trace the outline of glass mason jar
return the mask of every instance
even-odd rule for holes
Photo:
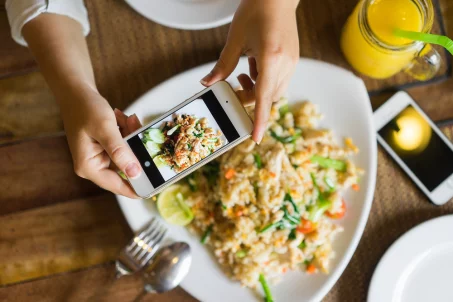
[[[371,7],[376,0],[361,0],[357,5],[345,24],[341,37],[341,48],[345,57],[352,67],[359,72],[370,77],[378,79],[382,79],[390,77],[403,70],[417,80],[427,80],[433,77],[437,72],[440,66],[441,60],[439,53],[428,44],[417,41],[412,41],[408,43],[400,45],[392,45],[385,42],[377,36],[370,26],[368,13]],[[426,33],[430,32],[433,24],[434,13],[431,0],[406,0],[411,2],[410,5],[415,4],[420,13],[422,32]],[[381,18],[386,18],[385,14]]]

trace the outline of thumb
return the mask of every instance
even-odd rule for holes
[[[209,74],[204,77],[200,82],[203,86],[210,86],[218,81],[226,79],[229,75],[233,72],[237,65],[241,54],[241,48],[236,46],[236,43],[227,42],[227,43],[222,51],[218,60],[216,64]]]
[[[113,122],[111,126],[106,127],[96,138],[101,145],[107,153],[115,165],[130,178],[133,179],[139,177],[142,171],[138,161],[132,151],[122,137],[117,126]]]

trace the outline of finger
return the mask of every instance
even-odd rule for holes
[[[278,71],[276,70],[277,66],[273,59],[267,58],[259,61],[257,66],[259,71],[255,87],[256,100],[255,111],[255,117],[254,130],[252,136],[253,140],[258,143],[261,141],[264,135],[269,117],[272,104],[274,100],[278,82]]]
[[[102,145],[109,156],[115,165],[130,178],[133,179],[139,177],[141,173],[141,169],[137,159],[131,150],[123,139],[120,133],[114,124],[115,123],[106,123],[96,134],[94,138]]]
[[[134,132],[143,126],[135,113],[127,118],[127,125],[128,131],[127,135],[128,135],[133,132]]]
[[[273,101],[277,101],[284,97],[287,91],[288,87],[291,77],[292,74],[289,74],[281,80],[275,92],[275,97],[277,98]]]
[[[139,198],[129,184],[118,175],[118,173],[112,170],[105,168],[92,175],[90,179],[99,186],[106,190],[118,195],[122,195],[130,198],[135,199]]]
[[[119,127],[121,134],[123,137],[127,135],[128,134],[124,134],[127,133],[127,115],[126,115],[121,111],[119,109],[115,108],[114,111],[118,127]]]
[[[255,102],[255,91],[254,84],[248,75],[244,74],[242,74],[237,77],[243,89],[244,90],[240,90],[236,91],[236,93],[241,102],[244,107],[252,106]]]
[[[249,68],[249,72],[250,76],[253,80],[254,81],[256,81],[258,74],[257,68],[256,61],[254,57],[248,57]]]
[[[254,84],[253,82],[248,75],[244,74],[240,74],[237,78],[239,82],[244,90],[251,90],[254,88]]]
[[[246,107],[253,106],[251,105],[255,104],[255,95],[253,91],[245,90],[238,90],[240,91],[236,91],[236,93],[243,106]]]
[[[228,42],[222,51],[219,59],[214,67],[208,75],[207,75],[200,81],[203,86],[209,86],[219,81],[227,78],[234,70],[237,65],[242,51],[241,50],[237,43],[230,42],[226,41]]]

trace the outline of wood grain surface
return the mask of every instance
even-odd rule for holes
[[[66,203],[60,203],[35,209],[2,216],[0,232],[0,284],[8,284],[92,266],[114,260],[122,247],[130,240],[132,233],[124,222],[124,218],[113,195],[109,193],[105,193],[96,197],[76,199]]]
[[[0,301],[195,301],[182,288],[160,296],[140,296],[142,284],[139,277],[125,278],[118,281],[113,280],[114,267],[112,261],[132,234],[112,194],[103,191],[89,182],[77,177],[72,170],[72,163],[65,137],[61,135],[63,128],[58,108],[41,74],[37,72],[22,74],[34,68],[27,50],[7,41],[9,29],[6,25],[5,13],[0,9],[0,76],[0,82]],[[91,25],[91,33],[87,39],[99,89],[114,107],[124,109],[138,97],[153,87],[180,72],[217,59],[226,40],[229,25],[202,31],[186,31],[167,28],[145,19],[130,8],[124,1],[112,0],[95,1],[87,0],[87,4]],[[441,207],[433,206],[381,148],[378,153],[378,178],[373,207],[363,237],[353,258],[342,276],[324,301],[364,301],[371,276],[376,264],[387,248],[402,234],[414,225],[433,217],[453,212],[453,202]],[[297,13],[300,42],[301,56],[319,59],[348,68],[339,50],[338,41],[342,26],[357,0],[338,1],[332,0],[318,1],[302,0]],[[453,119],[453,78],[441,83],[409,89],[409,92],[433,120]],[[372,90],[410,82],[403,74],[385,81],[376,81],[364,78],[368,88]],[[453,34],[453,1],[439,0],[447,31]],[[388,93],[371,98],[374,109],[392,94]],[[451,136],[453,127],[443,129]]]
[[[114,301],[127,302],[192,302],[197,301],[180,288],[177,288],[167,293],[159,295],[142,295],[142,282],[139,276],[130,276],[124,277],[118,280],[114,280],[115,270],[114,265],[112,263],[96,266],[90,269],[83,269],[75,272],[63,273],[31,282],[26,282],[5,288],[0,288],[0,301],[5,302],[30,301],[57,302],[78,302],[82,301],[93,302],[110,302]]]
[[[0,186],[1,190],[0,199],[0,215],[8,214],[14,212],[79,198],[102,194],[102,190],[92,183],[77,176],[73,171],[72,159],[70,154],[65,136],[59,136],[28,140],[9,144],[0,149]]]
[[[11,76],[26,73],[37,69],[37,66],[27,48],[21,46],[14,42],[14,41],[11,37],[7,16],[2,3],[0,6],[0,38],[1,44],[0,51],[0,79]]]

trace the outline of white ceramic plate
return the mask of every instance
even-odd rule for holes
[[[307,59],[300,59],[288,90],[288,95],[291,103],[303,100],[310,100],[318,105],[320,110],[326,116],[320,125],[332,129],[338,138],[351,136],[361,151],[354,159],[355,163],[367,171],[361,181],[361,190],[357,192],[347,192],[345,196],[348,210],[345,216],[339,223],[344,226],[345,231],[337,236],[333,246],[337,256],[331,263],[331,271],[329,275],[320,274],[309,276],[299,272],[287,273],[279,285],[272,287],[272,291],[277,302],[306,301],[319,301],[330,289],[339,277],[349,261],[359,241],[366,223],[373,197],[376,176],[377,154],[376,138],[372,121],[372,112],[366,88],[361,80],[348,71],[326,63]],[[196,298],[204,302],[262,301],[262,297],[255,295],[252,290],[241,288],[239,284],[231,281],[223,274],[210,252],[200,243],[199,239],[188,233],[183,227],[169,226],[170,239],[186,241],[192,247],[193,257],[191,270],[181,286]],[[136,113],[141,120],[162,113],[203,89],[199,80],[213,68],[214,62],[188,71],[174,77],[156,87],[141,97],[126,110],[127,114]],[[131,200],[124,197],[118,197],[119,203],[131,228],[136,231],[153,216],[158,215],[153,205],[149,207],[149,202]],[[247,59],[242,58],[229,80],[235,88],[238,84],[235,76],[248,71]]]
[[[453,302],[453,214],[428,221],[417,226],[406,233],[395,242],[385,254],[379,263],[373,275],[368,293],[368,302],[380,302],[384,301],[395,302],[424,302],[428,301],[443,302]]]
[[[199,30],[217,27],[231,22],[234,14],[241,0],[125,0],[132,8],[145,17],[153,21],[169,27],[190,30]]]

